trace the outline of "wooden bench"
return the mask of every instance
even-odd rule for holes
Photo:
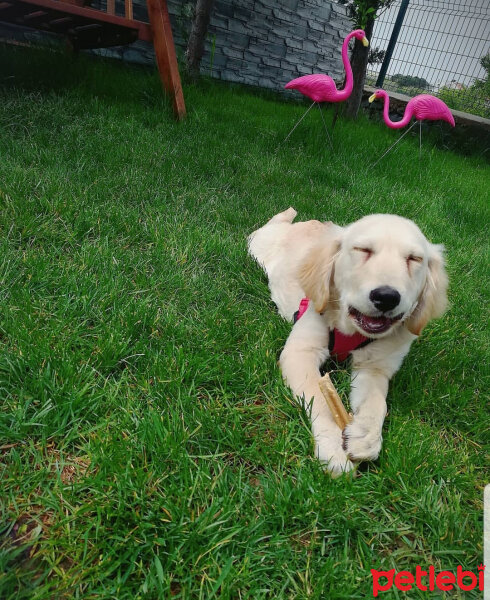
[[[149,23],[134,20],[132,0],[124,0],[124,16],[117,16],[115,0],[107,0],[107,7],[105,11],[90,7],[91,0],[0,0],[0,21],[65,36],[74,49],[102,48],[129,44],[137,40],[144,40],[153,43],[159,72],[163,85],[172,100],[174,113],[177,119],[182,119],[186,113],[185,105],[168,12],[166,0],[147,0]]]

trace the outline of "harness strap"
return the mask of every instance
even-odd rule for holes
[[[346,360],[351,353],[355,350],[366,346],[373,341],[373,340],[357,332],[352,335],[345,335],[337,329],[333,329],[329,331],[329,345],[328,345],[330,356],[341,362]],[[306,311],[309,305],[309,298],[303,298],[300,303],[299,309],[294,313],[293,322],[296,323],[299,318],[301,318]]]

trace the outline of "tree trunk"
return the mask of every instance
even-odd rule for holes
[[[364,47],[361,41],[355,39],[354,48],[351,57],[351,63],[353,74],[354,87],[352,93],[345,103],[345,116],[356,119],[362,98],[366,76],[366,72],[368,61],[369,51],[369,47]],[[374,19],[368,16],[367,24],[365,30],[367,39],[371,41],[374,24]]]
[[[195,13],[189,38],[186,53],[186,64],[189,75],[193,78],[198,79],[200,72],[200,65],[202,57],[204,53],[204,45],[214,0],[196,0]]]

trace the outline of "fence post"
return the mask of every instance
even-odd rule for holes
[[[402,0],[397,16],[382,65],[375,84],[379,89],[383,85],[386,74],[402,25],[409,2],[409,0]]]

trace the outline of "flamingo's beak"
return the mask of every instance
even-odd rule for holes
[[[376,100],[376,94],[372,94],[369,98],[368,100],[370,104],[371,103],[375,100]]]
[[[369,42],[367,38],[365,37],[363,37],[362,40],[362,44],[366,47],[370,46],[369,45]]]

